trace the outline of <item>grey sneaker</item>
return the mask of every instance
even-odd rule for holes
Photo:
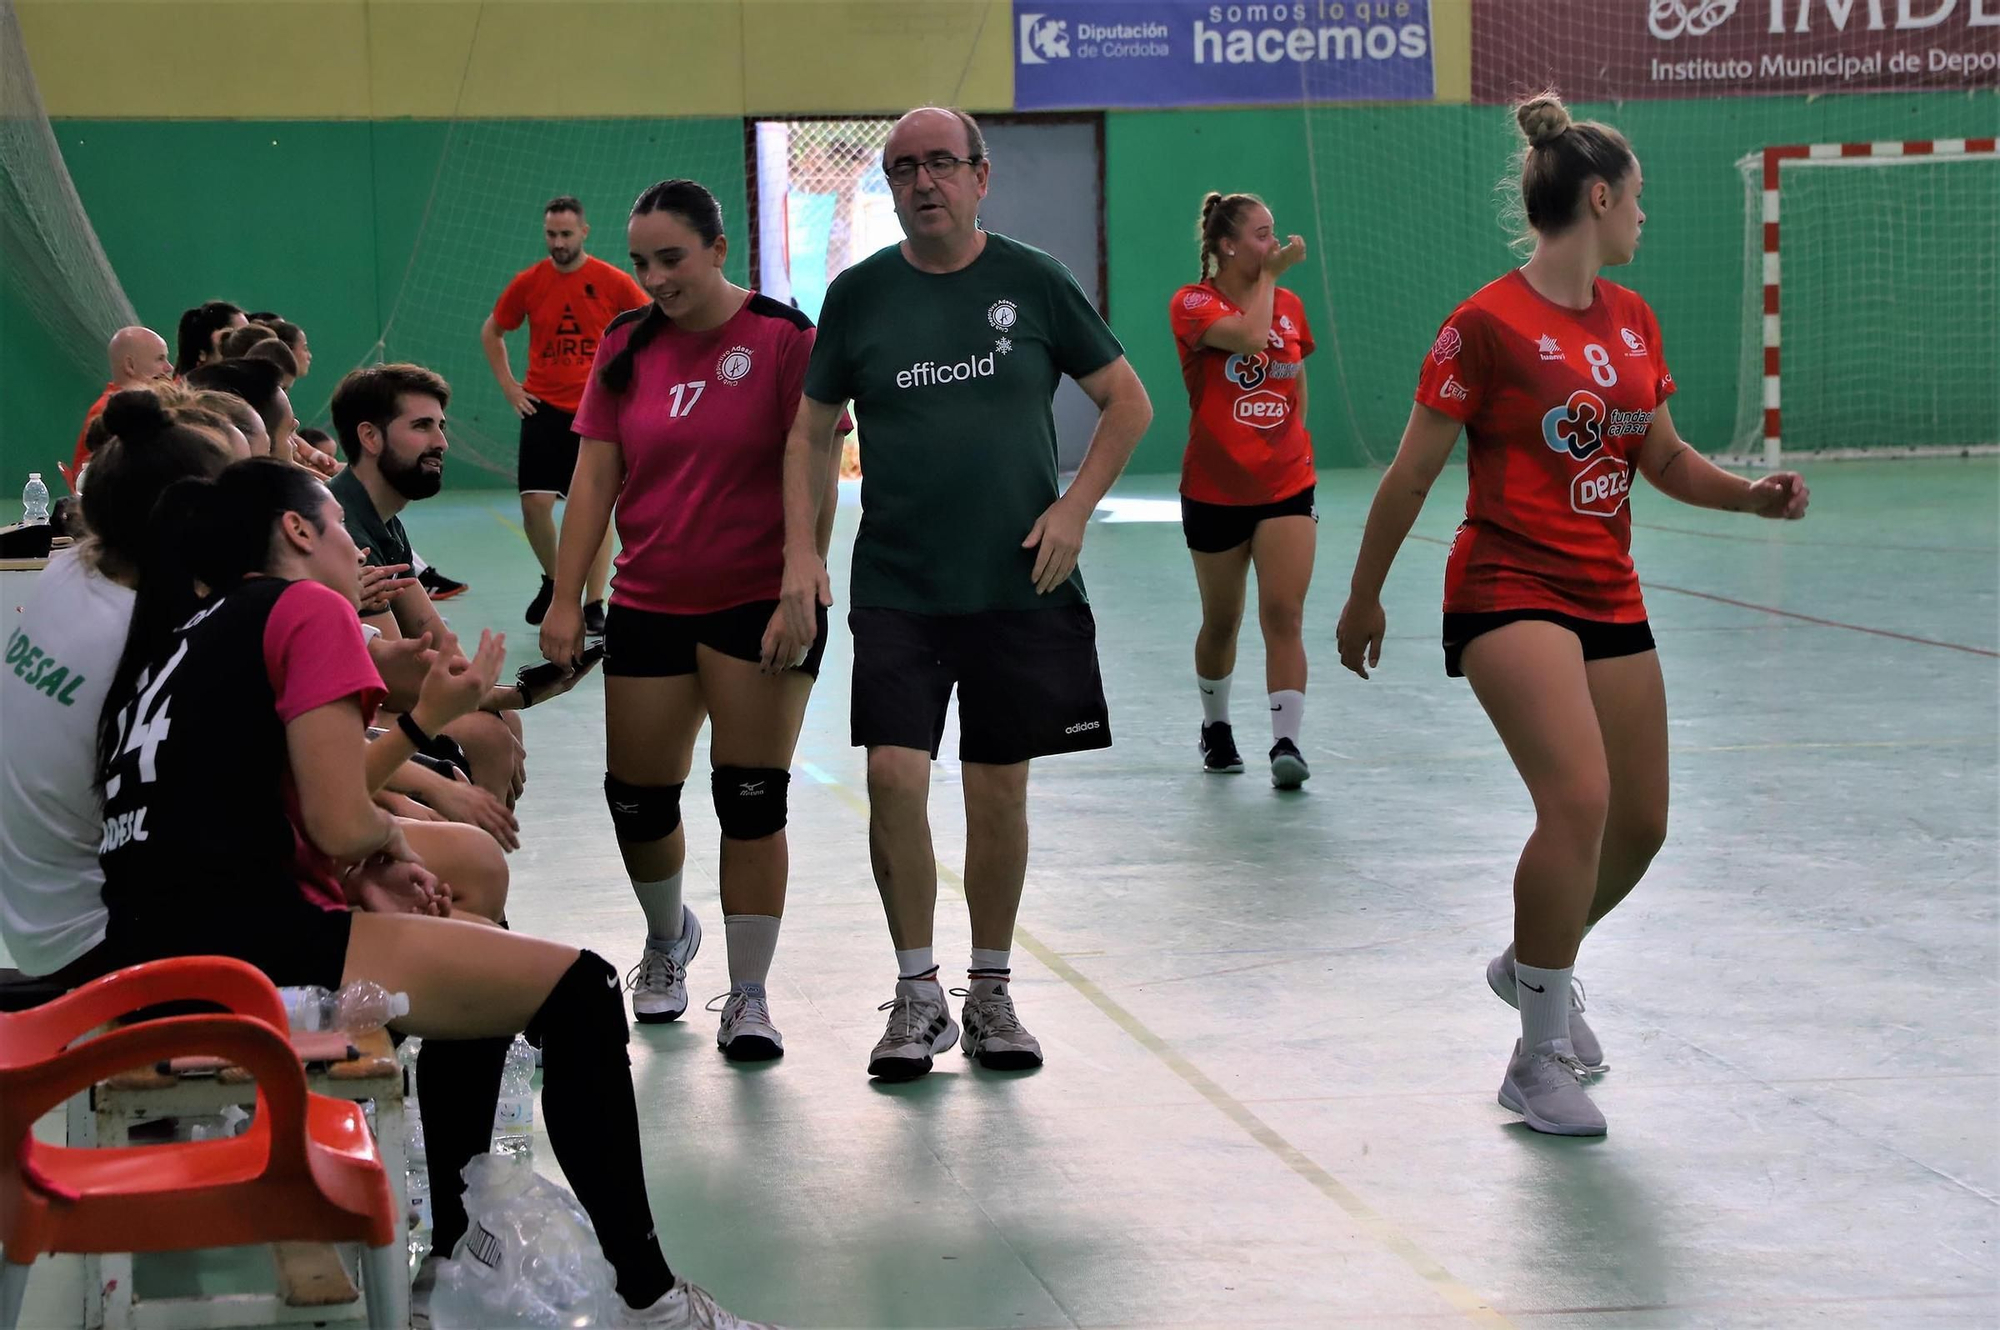
[[[1040,1044],[1019,1022],[1005,979],[981,978],[972,982],[970,989],[952,989],[953,996],[965,996],[962,1019],[964,1029],[963,1052],[989,1070],[1025,1070],[1042,1066],[1044,1059]]]
[[[681,937],[662,947],[649,936],[640,961],[627,975],[626,986],[633,991],[633,1015],[638,1023],[665,1023],[678,1019],[687,1009],[686,971],[701,946],[702,932],[698,919],[687,906],[683,904],[683,929]]]
[[[1608,1070],[1600,1041],[1583,1018],[1585,1008],[1583,985],[1573,977],[1571,982],[1569,1024],[1570,1041],[1575,1056],[1589,1074],[1598,1074]],[[1486,973],[1489,987],[1504,1001],[1518,1009],[1518,994],[1511,948],[1490,960]]]
[[[767,1061],[782,1057],[784,1052],[782,1037],[771,1021],[765,985],[747,982],[732,988],[730,992],[710,1001],[706,1010],[721,1010],[716,1043],[727,1059],[734,1061]]]
[[[1586,1071],[1567,1040],[1549,1041],[1528,1051],[1518,1039],[1497,1099],[1501,1105],[1523,1116],[1530,1128],[1543,1133],[1571,1136],[1600,1136],[1607,1133],[1606,1121],[1581,1085]]]
[[[445,1258],[434,1252],[423,1258],[413,1280],[410,1293],[410,1330],[431,1330],[432,1323],[430,1305],[437,1281],[439,1268]]]
[[[781,1330],[774,1325],[752,1322],[736,1316],[721,1307],[708,1292],[681,1279],[675,1286],[648,1308],[629,1308],[618,1299],[613,1324],[621,1330]]]
[[[950,1017],[944,991],[936,978],[914,980],[898,979],[895,998],[877,1009],[890,1012],[885,1033],[874,1049],[868,1069],[869,1075],[891,1081],[912,1080],[932,1070],[934,1056],[950,1049],[959,1038],[959,1026]]]

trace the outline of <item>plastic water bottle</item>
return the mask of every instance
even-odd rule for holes
[[[49,521],[50,493],[40,473],[31,473],[22,494],[24,513],[24,523],[28,525],[46,525]]]
[[[352,1035],[361,1035],[383,1028],[392,1020],[409,1014],[409,1000],[405,993],[390,993],[370,980],[344,985],[336,994],[316,986],[280,989],[292,1031],[301,1033],[337,1030]]]
[[[413,1269],[429,1252],[431,1246],[432,1220],[431,1192],[424,1134],[420,1117],[412,1113],[407,1119],[406,1166],[407,1172],[406,1185],[409,1256]]]
[[[534,1048],[523,1038],[517,1035],[509,1048],[503,1072],[494,1123],[493,1152],[500,1156],[532,1157],[534,1100],[533,1074],[535,1069]]]

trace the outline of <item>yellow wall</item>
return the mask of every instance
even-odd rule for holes
[[[891,112],[931,101],[992,112],[1012,108],[1012,7],[1008,0],[17,0],[17,9],[47,110],[53,118],[321,120],[423,118],[716,115]],[[1438,101],[1463,102],[1469,96],[1469,0],[1432,0]]]

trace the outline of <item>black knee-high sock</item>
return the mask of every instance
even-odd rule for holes
[[[531,1022],[526,1035],[543,1050],[543,1108],[552,1149],[595,1228],[605,1256],[617,1272],[617,1290],[630,1307],[648,1307],[673,1286],[673,1276],[659,1247],[645,1187],[635,1100],[626,1045],[629,1036],[618,974],[606,961],[587,949],[561,978]]]
[[[448,1257],[469,1223],[463,1203],[463,1169],[472,1158],[491,1150],[492,1128],[506,1059],[512,1036],[465,1040],[424,1040],[417,1057],[417,1089],[431,1189],[433,1220],[433,1251]]]

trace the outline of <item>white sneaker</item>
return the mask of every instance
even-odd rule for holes
[[[953,995],[965,997],[963,1012],[963,1052],[989,1070],[1027,1070],[1043,1065],[1044,1057],[1039,1043],[1019,1022],[1005,979],[981,978],[973,981],[969,989],[952,989]]]
[[[764,984],[746,982],[732,988],[730,992],[711,1000],[705,1009],[721,1011],[716,1043],[725,1057],[733,1061],[766,1061],[782,1057],[784,1052],[782,1037],[771,1021]]]
[[[682,936],[662,948],[649,936],[640,961],[626,977],[626,986],[633,991],[633,1014],[638,1023],[665,1023],[678,1019],[687,1009],[686,971],[701,946],[702,932],[698,919],[684,904]]]
[[[675,1286],[648,1308],[629,1308],[619,1299],[612,1323],[623,1330],[780,1330],[778,1326],[744,1320],[720,1307],[710,1293],[681,1279]]]
[[[1532,1129],[1544,1133],[1571,1136],[1603,1136],[1608,1131],[1605,1120],[1584,1089],[1581,1081],[1587,1072],[1567,1040],[1549,1041],[1528,1051],[1518,1039],[1497,1099],[1502,1106],[1521,1114]]]
[[[1583,1017],[1585,1009],[1583,985],[1573,977],[1570,990],[1569,1035],[1574,1054],[1588,1073],[1595,1075],[1608,1070],[1600,1041]],[[1490,960],[1486,973],[1489,987],[1504,1001],[1518,1009],[1518,993],[1512,958],[1506,951]]]
[[[932,1070],[934,1055],[948,1050],[958,1041],[959,1028],[950,1015],[944,991],[936,978],[916,980],[898,979],[895,998],[877,1009],[891,1012],[884,1036],[874,1048],[868,1068],[868,1075],[891,1081],[913,1080]]]

